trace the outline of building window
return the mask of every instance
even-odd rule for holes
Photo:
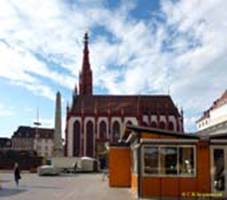
[[[107,127],[105,122],[103,121],[101,121],[99,127],[99,136],[100,140],[105,140],[107,137]]]
[[[153,145],[151,146],[144,146],[143,149],[143,171],[144,175],[153,176],[185,176],[190,177],[195,176],[196,173],[195,168],[196,170],[195,161],[195,146],[191,145]]]
[[[126,127],[128,125],[132,125],[133,124],[131,120],[128,120],[126,124]]]
[[[37,151],[41,151],[41,146],[37,145]]]
[[[157,128],[157,124],[154,120],[153,122],[152,120],[151,127],[156,128]]]
[[[144,173],[149,174],[157,174],[158,172],[158,147],[147,147],[149,148],[144,148]]]
[[[142,126],[148,127],[148,123],[144,121],[142,122]]]
[[[179,150],[179,166],[180,174],[188,175],[192,175],[195,173],[194,169],[195,171],[195,166],[193,165],[195,165],[193,157],[194,157],[194,151],[193,147],[180,147]]]
[[[161,121],[159,125],[160,130],[161,129],[165,129],[165,122]]]
[[[86,145],[87,143],[86,150],[86,156],[93,157],[94,140],[94,127],[92,121],[88,121],[86,125]]]
[[[113,124],[113,141],[115,142],[119,141],[117,140],[120,139],[120,126],[119,122],[115,121]]]
[[[75,121],[73,125],[73,156],[79,156],[80,150],[80,138],[81,140],[80,135],[80,130],[81,132],[80,128],[80,124],[79,121]]]
[[[165,175],[171,174],[176,175],[177,173],[177,148],[175,147],[160,147],[159,151],[160,163],[160,174]]]
[[[168,127],[169,130],[173,131],[174,130],[174,126],[173,122],[169,122]]]

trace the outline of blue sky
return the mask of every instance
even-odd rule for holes
[[[226,77],[227,71],[227,22],[227,2],[223,0],[128,0],[117,1],[97,0],[50,0],[46,1],[36,0],[0,0],[0,92],[0,137],[6,136],[10,137],[19,125],[32,125],[36,117],[36,111],[38,106],[40,111],[40,120],[45,127],[53,127],[54,119],[55,94],[59,90],[62,94],[63,127],[65,119],[65,108],[67,101],[71,102],[72,91],[78,80],[78,74],[81,67],[84,33],[88,30],[90,38],[90,59],[93,72],[94,90],[96,94],[167,94],[168,88],[173,99],[177,106],[184,108],[185,126],[187,131],[195,131],[195,121],[227,87],[227,81]]]

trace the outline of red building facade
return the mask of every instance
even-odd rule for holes
[[[94,95],[92,91],[92,72],[89,60],[88,37],[86,32],[84,39],[84,46],[82,68],[79,78],[79,93],[76,86],[73,95],[73,100],[71,106],[67,107],[67,111],[65,136],[66,140],[65,151],[66,156],[84,156],[97,157],[102,150],[104,145],[106,142],[115,143],[120,139],[122,131],[127,124],[131,124],[184,132],[183,131],[183,114],[179,112],[169,95]]]

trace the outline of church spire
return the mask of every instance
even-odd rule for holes
[[[82,70],[80,74],[79,87],[79,94],[82,95],[92,95],[92,72],[90,67],[89,56],[88,39],[88,33],[85,33],[84,38],[84,44],[83,57],[82,66]]]
[[[90,68],[89,56],[88,41],[89,37],[88,39],[88,33],[85,33],[84,38],[84,43],[83,58],[83,62],[82,66],[83,70],[89,70]]]

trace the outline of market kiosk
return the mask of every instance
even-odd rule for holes
[[[155,197],[174,197],[188,198],[211,197],[227,197],[227,172],[227,134],[220,134],[209,137],[157,129],[144,127],[132,126],[127,127],[122,137],[121,143],[110,147],[109,158],[109,170],[110,174],[109,185],[113,187],[131,187],[131,191],[138,197],[148,198]]]

